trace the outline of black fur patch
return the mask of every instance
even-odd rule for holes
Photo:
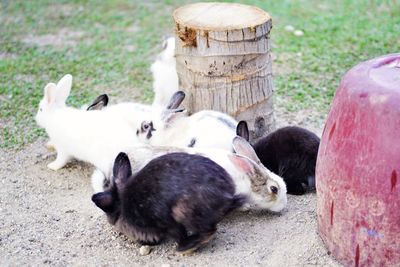
[[[152,133],[153,129],[150,129],[147,134],[146,137],[148,139],[150,139],[152,137]]]
[[[243,138],[247,141],[249,142],[250,137],[247,122],[245,121],[240,121],[236,127],[236,134],[237,136],[241,136]]]
[[[174,93],[171,98],[168,105],[167,105],[166,109],[177,109],[180,105],[184,99],[185,97],[185,93],[182,91],[178,91]]]
[[[87,111],[94,110],[99,110],[107,106],[108,104],[109,99],[107,94],[103,94],[99,96],[93,101],[93,102],[87,109]]]
[[[196,143],[196,139],[194,138],[192,138],[188,146],[189,147],[194,147],[195,143]]]
[[[146,139],[150,139],[152,136],[152,132],[156,130],[153,125],[153,123],[152,121],[148,122],[143,121],[141,125],[141,127],[140,131],[142,134],[146,134]],[[139,130],[137,130],[137,135],[139,135]]]

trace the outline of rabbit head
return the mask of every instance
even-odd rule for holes
[[[44,91],[44,98],[40,101],[38,111],[35,118],[38,125],[44,128],[47,126],[48,121],[48,117],[52,115],[53,111],[66,106],[66,101],[70,93],[71,88],[72,84],[72,76],[69,74],[64,75],[57,84],[49,83],[45,86]]]
[[[175,59],[175,38],[173,37],[168,37],[163,41],[162,46],[163,50],[160,55],[161,60],[166,61],[173,59]]]
[[[179,107],[185,97],[185,93],[182,91],[176,91],[171,97],[171,98],[166,106],[162,108],[153,108],[152,117],[152,121],[146,120],[142,121],[140,128],[138,128],[136,133],[139,139],[144,143],[149,143],[154,131],[156,131],[155,133],[156,134],[162,135],[164,130],[168,128],[171,124],[179,118],[186,116],[185,109]],[[159,128],[159,131],[155,130]]]
[[[230,159],[235,166],[249,177],[251,181],[251,188],[255,195],[253,195],[253,200],[257,205],[258,207],[268,209],[277,212],[282,210],[287,205],[286,185],[282,178],[267,169],[261,162],[257,156],[252,146],[243,138],[237,135],[233,140],[233,147],[235,154],[229,156]]]
[[[116,158],[114,162],[113,169],[113,174],[112,179],[108,183],[104,184],[104,192],[97,193],[92,196],[92,200],[95,204],[98,207],[104,211],[110,224],[115,225],[118,220],[120,216],[121,210],[121,205],[119,195],[119,191],[122,190],[127,181],[132,174],[131,165],[128,156],[124,153],[120,153]]]

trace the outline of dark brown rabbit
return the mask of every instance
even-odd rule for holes
[[[241,195],[234,195],[235,188],[232,179],[224,169],[209,159],[202,156],[183,153],[171,153],[154,159],[132,176],[129,159],[125,153],[120,153],[115,160],[113,171],[113,180],[105,191],[92,196],[93,202],[107,214],[109,222],[117,227],[120,231],[136,240],[143,245],[154,245],[158,244],[167,237],[174,239],[178,244],[177,251],[185,253],[191,252],[210,240],[216,231],[217,223],[230,211],[242,205],[245,201],[245,197]]]

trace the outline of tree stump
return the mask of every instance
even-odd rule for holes
[[[274,129],[273,104],[272,67],[270,49],[270,39],[269,34],[272,27],[272,20],[267,13],[256,7],[231,3],[195,3],[178,8],[173,15],[175,22],[177,71],[179,79],[179,88],[187,94],[184,104],[190,114],[205,109],[217,110],[229,114],[239,121],[244,120],[248,122],[251,138],[254,141]]]

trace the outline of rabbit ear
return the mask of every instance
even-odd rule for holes
[[[100,110],[108,105],[109,98],[108,98],[107,94],[103,94],[99,96],[93,101],[93,102],[87,109],[87,111],[94,110]]]
[[[248,175],[252,175],[255,173],[255,169],[253,165],[247,158],[233,154],[228,156],[230,160],[235,166],[235,167],[239,169]]]
[[[119,153],[115,160],[113,168],[113,171],[114,181],[117,186],[118,187],[122,187],[130,176],[132,175],[131,167],[130,162],[128,157],[125,153],[121,152],[122,153]]]
[[[95,205],[101,209],[105,212],[112,212],[114,208],[114,199],[111,192],[102,192],[95,194],[92,196],[92,200],[95,204]]]
[[[64,75],[57,84],[56,99],[57,102],[61,103],[65,103],[70,93],[71,88],[72,84],[72,75],[68,74]]]
[[[186,115],[186,110],[183,108],[177,108],[175,109],[168,109],[163,112],[161,116],[161,119],[164,124],[168,126],[168,124],[175,120],[178,117]]]
[[[49,83],[45,86],[44,91],[44,97],[46,100],[47,104],[50,104],[55,102],[56,88],[56,84],[52,83]]]
[[[165,50],[167,48],[168,44],[168,37],[165,36],[163,39],[162,46],[162,50]]]
[[[236,136],[233,140],[233,148],[236,154],[240,155],[252,160],[253,161],[258,164],[260,163],[260,161],[252,146],[243,138],[239,136]]]
[[[248,126],[246,121],[240,121],[237,126],[236,130],[236,134],[239,136],[243,137],[248,143],[249,139],[249,133]]]
[[[184,99],[185,97],[185,93],[182,91],[176,91],[172,96],[166,108],[167,109],[169,110],[178,109],[178,108]]]

